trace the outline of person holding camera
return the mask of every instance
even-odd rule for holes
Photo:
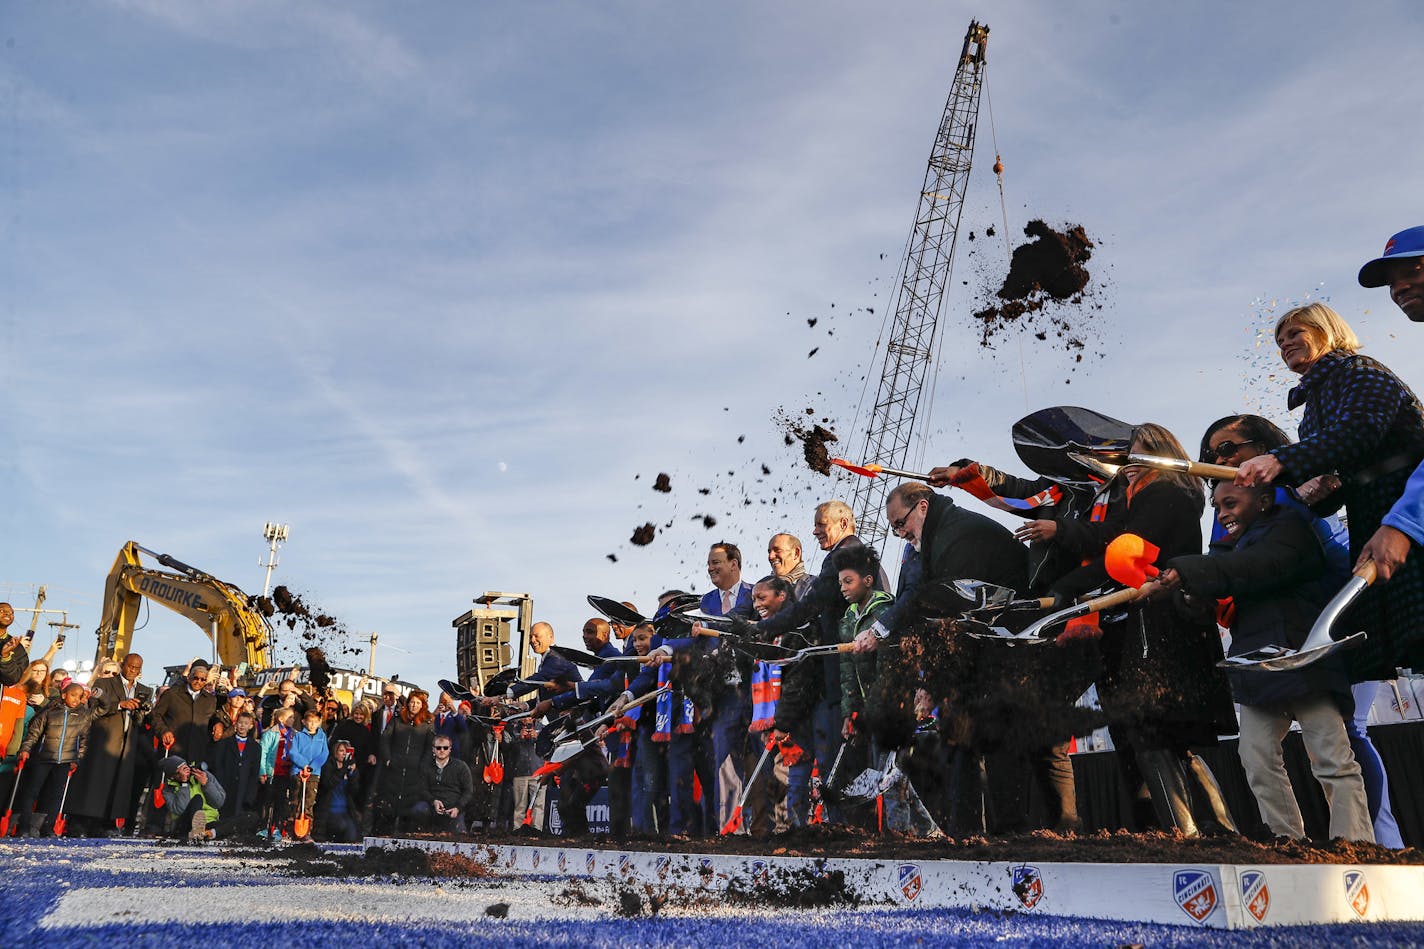
[[[170,756],[159,762],[164,777],[163,792],[166,813],[171,816],[170,835],[184,837],[191,843],[199,843],[223,835],[225,828],[219,820],[219,811],[226,799],[226,794],[220,782],[206,771],[204,764],[188,762],[178,756]]]
[[[153,690],[139,681],[144,661],[138,653],[130,653],[123,659],[117,675],[101,675],[92,684],[89,705],[94,715],[87,752],[75,777],[75,783],[70,793],[71,813],[87,818],[91,835],[108,835],[122,822],[126,826],[134,818],[144,767],[142,752],[144,743],[150,734],[146,720],[153,707]]]

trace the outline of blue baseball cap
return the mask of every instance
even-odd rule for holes
[[[1395,234],[1389,239],[1381,256],[1366,263],[1360,270],[1358,280],[1363,287],[1379,287],[1387,284],[1386,265],[1392,260],[1424,256],[1424,225],[1404,230]]]

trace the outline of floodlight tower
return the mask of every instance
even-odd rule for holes
[[[988,26],[970,21],[921,190],[913,231],[903,260],[881,377],[859,460],[888,467],[905,469],[917,412],[935,348],[937,324],[951,272],[953,254],[971,166],[984,73]],[[882,552],[889,537],[883,504],[891,486],[887,478],[857,478],[854,505],[858,536]]]
[[[262,595],[264,598],[270,596],[270,582],[273,569],[279,565],[277,554],[280,545],[287,541],[289,533],[289,525],[272,522],[267,522],[264,526],[264,537],[269,543],[269,555],[266,563],[259,562],[259,566],[264,566],[266,570]]]

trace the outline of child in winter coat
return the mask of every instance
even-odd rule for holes
[[[268,728],[263,732],[261,740],[261,763],[259,767],[259,807],[263,816],[262,829],[258,832],[258,837],[278,839],[284,834],[283,826],[287,818],[289,779],[292,773],[291,748],[294,733],[291,727],[296,714],[291,707],[279,707],[272,711]]]
[[[303,721],[304,729],[293,734],[291,744],[291,775],[292,797],[297,814],[313,819],[320,773],[329,756],[327,735],[321,730],[322,714],[318,709],[306,710]],[[311,842],[309,833],[297,837],[298,842]]]
[[[46,708],[33,720],[20,746],[18,760],[24,771],[16,812],[24,816],[23,830],[27,837],[38,837],[42,826],[48,826],[48,817],[57,816],[67,782],[86,752],[93,713],[85,703],[86,690],[79,683],[70,683],[61,692],[61,701]]]
[[[1346,579],[1330,573],[1322,541],[1301,512],[1278,504],[1273,487],[1244,488],[1225,481],[1214,487],[1213,504],[1226,534],[1207,555],[1173,557],[1158,581],[1169,589],[1180,587],[1186,594],[1217,599],[1233,598],[1231,656],[1241,655],[1268,646],[1300,648],[1324,604]],[[1312,769],[1330,805],[1330,837],[1375,842],[1360,768],[1351,750],[1344,720],[1353,714],[1353,700],[1343,666],[1328,658],[1296,672],[1231,671],[1232,693],[1240,704],[1240,756],[1263,819],[1275,835],[1304,839],[1303,819],[1283,763],[1282,742],[1293,721],[1299,722]]]
[[[839,625],[839,637],[842,644],[853,642],[860,633],[870,628],[878,616],[894,602],[891,595],[877,588],[881,565],[872,547],[858,546],[841,549],[835,556],[841,593],[849,604]],[[911,782],[895,764],[893,753],[882,751],[872,737],[871,751],[876,770],[883,772],[879,784],[884,803],[885,829],[920,836],[943,836],[940,830],[924,806]],[[848,741],[857,733],[856,716],[864,711],[867,696],[871,694],[877,674],[875,652],[849,653],[841,654],[841,703],[843,718],[842,737]]]

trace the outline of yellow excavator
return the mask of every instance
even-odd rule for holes
[[[237,587],[164,554],[159,554],[131,540],[122,547],[106,580],[102,619],[97,632],[96,664],[106,659],[119,659],[129,652],[142,598],[147,598],[183,615],[202,628],[215,645],[217,656],[224,667],[233,668],[245,663],[250,674],[268,668],[272,628],[250,598]],[[147,554],[173,573],[145,566],[140,560],[140,553]]]

